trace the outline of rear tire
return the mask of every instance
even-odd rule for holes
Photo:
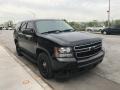
[[[40,53],[38,57],[38,65],[39,71],[42,76],[47,79],[51,79],[53,76],[53,74],[51,64],[49,57],[46,53]]]
[[[20,48],[18,43],[16,43],[16,51],[18,55],[19,56],[23,56],[21,52],[21,48]]]

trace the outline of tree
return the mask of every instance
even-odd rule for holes
[[[92,20],[94,21],[88,22],[86,23],[87,27],[95,27],[99,26],[99,24],[97,20]]]
[[[8,20],[8,25],[9,27],[13,27],[13,21],[11,19],[9,22]]]
[[[14,25],[12,20],[10,20],[4,23],[4,27],[8,28],[9,27],[13,27]]]
[[[120,26],[120,20],[115,20],[113,25],[118,26]]]
[[[81,25],[77,22],[69,22],[70,25],[76,30],[81,31],[82,30]]]

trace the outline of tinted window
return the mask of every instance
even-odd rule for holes
[[[120,27],[118,24],[117,26],[115,27],[119,29]]]
[[[39,20],[41,21],[36,21],[36,24],[35,24],[37,28],[37,31],[41,33],[51,31],[58,30],[62,30],[60,31],[68,29],[73,29],[70,25],[65,22],[61,20]]]
[[[15,27],[16,30],[19,31],[21,24],[22,23],[17,23]]]
[[[120,28],[120,25],[114,25],[116,26],[112,26],[112,28]]]
[[[21,28],[21,32],[22,31],[26,29],[26,23],[22,23],[20,30]]]

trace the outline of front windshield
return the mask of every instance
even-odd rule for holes
[[[70,25],[65,22],[61,20],[38,20],[40,21],[36,21],[36,24],[37,30],[40,34],[41,33],[52,31],[61,30],[59,31],[68,30],[73,30],[73,29]]]

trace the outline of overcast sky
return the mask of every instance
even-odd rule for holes
[[[83,21],[98,20],[102,21],[107,19],[108,1],[110,0],[0,0],[0,21],[3,22],[7,20],[13,19],[14,21],[18,21],[22,20],[40,18],[55,18],[62,19],[64,18],[71,21]],[[120,0],[111,0],[111,10],[112,16],[111,14],[111,19],[120,19]]]

